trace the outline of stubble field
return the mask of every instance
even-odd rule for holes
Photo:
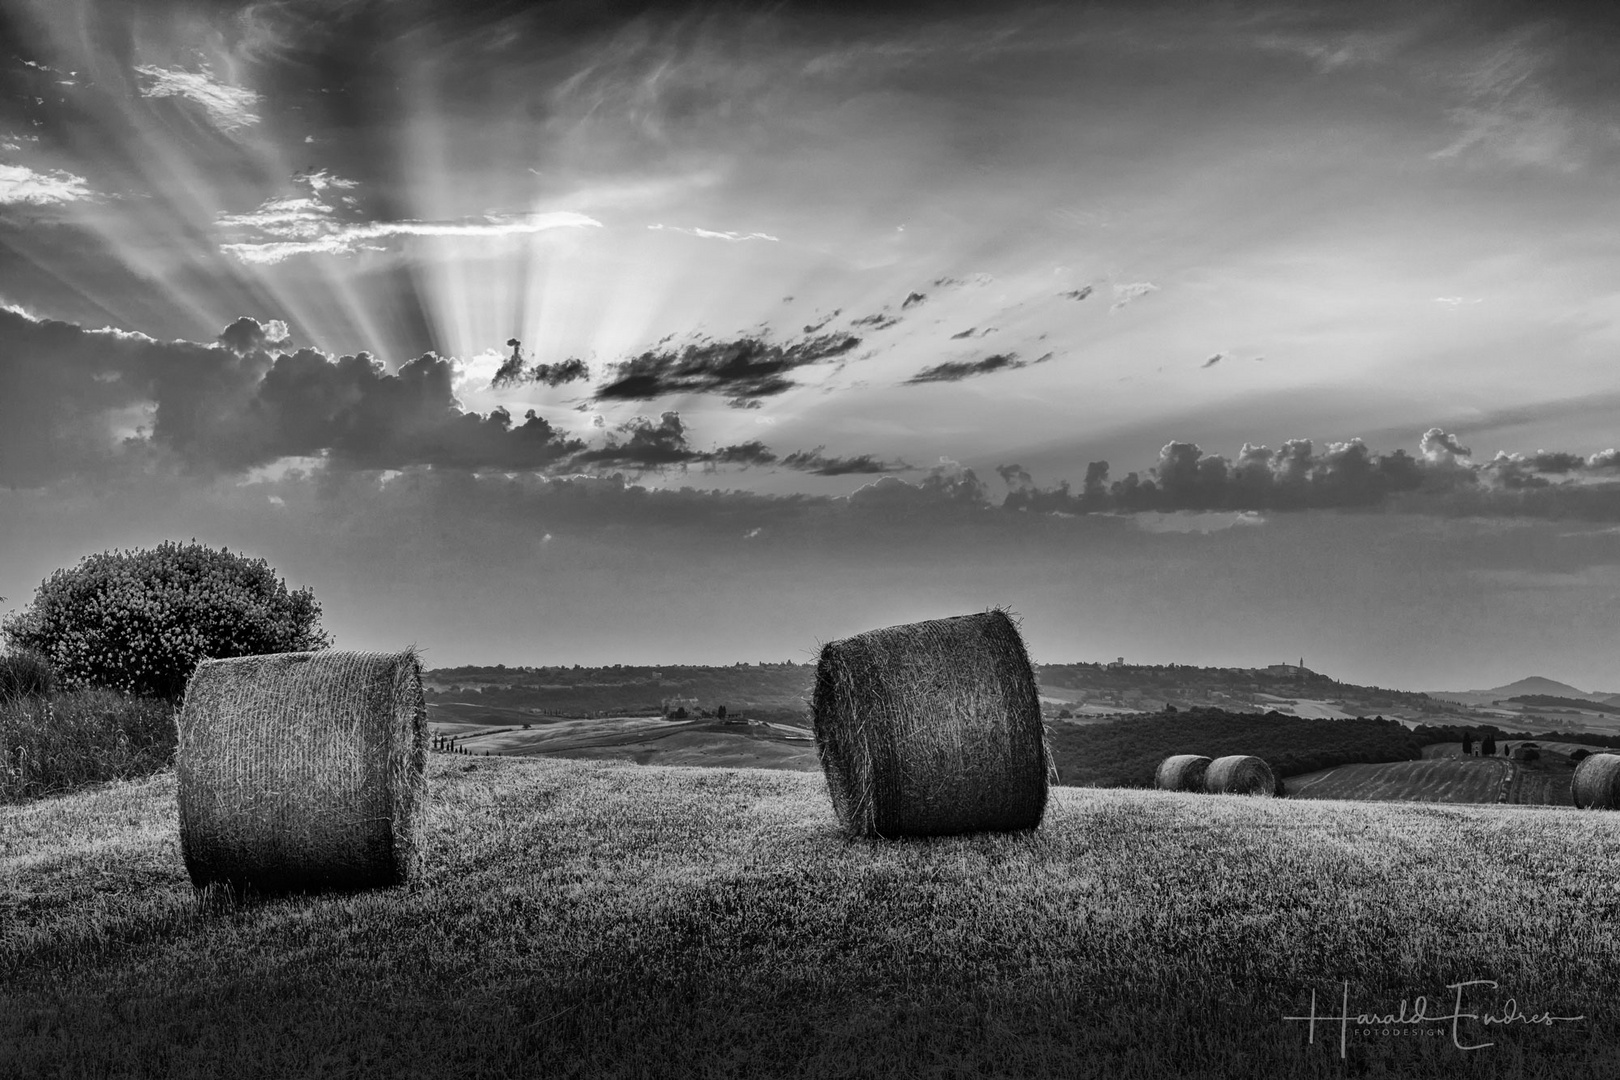
[[[1620,998],[1620,817],[1552,808],[1347,803],[1057,787],[1040,831],[901,842],[850,841],[837,834],[820,776],[783,771],[644,767],[616,763],[433,756],[423,872],[409,887],[354,895],[238,900],[193,894],[179,858],[172,773],[0,811],[0,1076],[621,1076],[1610,1077],[1620,1044],[1613,1003]],[[1315,991],[1318,1017],[1337,1014],[1342,996],[1372,1023],[1303,1022]],[[1421,997],[1429,1019],[1415,1026],[1381,1019]],[[1471,981],[1463,1019],[1451,1022],[1453,984]],[[1527,1023],[1543,1013],[1580,1019]]]

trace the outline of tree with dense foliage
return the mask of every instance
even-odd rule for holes
[[[1472,732],[1468,730],[1464,730],[1462,737],[1462,751],[1465,756],[1472,756],[1473,748],[1473,736]]]
[[[290,590],[263,560],[191,543],[165,542],[154,549],[107,552],[86,557],[75,568],[58,570],[40,585],[31,604],[0,623],[0,632],[13,649],[32,651],[46,658],[60,683],[68,688],[102,686],[128,693],[173,699],[181,695],[196,663],[204,659],[327,648],[332,640],[319,624],[320,608],[309,588]]]
[[[1494,756],[1496,752],[1496,745],[1494,735],[1488,731],[1484,738],[1481,751],[1483,756]]]

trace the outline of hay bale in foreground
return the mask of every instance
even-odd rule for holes
[[[1212,759],[1205,755],[1181,754],[1167,757],[1156,770],[1155,788],[1172,791],[1203,791],[1206,771]]]
[[[215,882],[268,892],[391,885],[406,881],[417,861],[417,829],[425,801],[426,713],[417,654],[410,650],[398,653],[299,652],[203,661],[192,674],[178,719],[177,777],[182,854],[192,882],[199,887]]]
[[[1277,780],[1269,766],[1261,758],[1245,755],[1230,755],[1212,760],[1205,773],[1205,790],[1210,793],[1275,796],[1277,788]]]
[[[1590,753],[1579,761],[1572,778],[1572,798],[1576,808],[1613,809],[1620,808],[1620,754],[1606,753]]]
[[[826,644],[820,652],[813,701],[814,731],[832,802],[840,824],[851,835],[893,837],[1036,828],[1045,810],[1050,763],[1035,677],[1020,634],[1007,612],[995,611],[878,629]]]

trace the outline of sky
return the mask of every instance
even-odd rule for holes
[[[292,585],[312,587],[340,648],[421,647],[429,665],[808,662],[823,642],[880,626],[1001,606],[1018,613],[1034,660],[1249,665],[1299,660],[1341,680],[1409,689],[1481,689],[1533,674],[1620,693],[1620,381],[1620,107],[1620,15],[1573,3],[784,3],[769,5],[390,0],[0,0],[0,614],[24,606],[45,576],[92,553],[190,539],[266,558]]]

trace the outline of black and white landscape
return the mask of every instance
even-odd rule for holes
[[[456,1075],[1601,1076],[1619,1049],[1614,816],[1578,809],[1577,762],[1620,742],[1620,253],[1619,13],[1576,2],[682,3],[475,0],[0,0],[0,1075]],[[52,576],[102,552],[151,552],[171,542],[258,558],[317,607],[273,649],[418,650],[430,743],[421,871],[396,890],[276,899],[193,892],[176,831],[174,718],[192,663],[221,655],[186,603],[152,599],[89,630],[45,618]],[[834,815],[810,703],[822,646],[869,630],[1001,608],[1015,612],[1057,774],[1039,830],[896,841],[847,838]],[[1266,756],[1283,799],[1150,791],[1157,761],[1176,754]],[[106,579],[183,596],[187,547]]]

